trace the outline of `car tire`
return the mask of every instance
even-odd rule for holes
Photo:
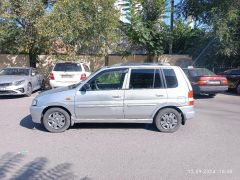
[[[178,130],[181,124],[181,119],[182,121],[181,115],[178,111],[172,108],[167,108],[160,110],[155,118],[155,120],[154,121],[157,128],[160,132],[168,133],[172,133]]]
[[[240,85],[239,83],[236,89],[237,93],[240,94]]]
[[[208,96],[211,98],[213,98],[217,95],[215,94],[208,94]]]
[[[58,133],[63,132],[69,128],[71,124],[71,119],[69,113],[64,110],[60,108],[50,108],[44,113],[43,118],[43,124],[47,131],[54,133]]]
[[[29,97],[31,96],[33,91],[31,83],[28,83],[26,92],[26,96]]]

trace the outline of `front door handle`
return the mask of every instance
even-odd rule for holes
[[[115,95],[113,95],[112,98],[118,99],[116,98],[121,98],[121,96]]]
[[[160,94],[156,94],[157,97],[163,97],[165,95]]]

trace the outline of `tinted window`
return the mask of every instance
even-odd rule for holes
[[[234,70],[233,71],[232,69],[231,74],[238,75],[240,74],[240,70],[236,69]]]
[[[102,73],[101,73],[94,78],[88,82],[90,84],[91,90],[113,90],[122,89],[123,84],[125,76],[128,71],[128,69],[120,69],[116,70],[106,71]]]
[[[55,71],[64,71],[69,72],[82,71],[81,65],[76,63],[59,63],[55,65],[54,70]]]
[[[205,76],[214,76],[215,74],[209,70],[204,68],[200,68],[198,69],[189,69],[189,72],[192,77]]]
[[[174,88],[178,86],[178,82],[176,76],[176,75],[173,69],[163,69],[164,74],[166,82],[167,88]]]
[[[151,69],[132,69],[131,74],[130,83],[129,88],[135,89],[152,88],[163,88],[159,72],[159,70]]]
[[[5,68],[7,69],[3,69],[0,73],[0,75],[17,75],[24,76],[28,76],[30,71],[29,69],[19,68]]]

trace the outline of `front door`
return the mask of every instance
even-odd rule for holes
[[[91,120],[94,121],[102,121],[106,122],[107,120],[120,119],[124,118],[123,108],[123,104],[124,94],[123,86],[128,69],[124,68],[124,69],[120,68],[122,69],[106,70],[102,71],[88,81],[86,85],[89,85],[87,89],[77,92],[75,103],[75,113],[78,120],[85,121]]]

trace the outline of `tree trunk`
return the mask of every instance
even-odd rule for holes
[[[108,48],[105,48],[105,66],[108,66],[109,64],[109,59]]]
[[[37,60],[37,56],[34,52],[30,51],[28,55],[29,55],[29,61],[30,67],[36,68]]]
[[[153,61],[153,55],[149,53],[147,53],[147,61],[148,63],[152,63]]]
[[[170,34],[171,38],[170,36],[169,47],[169,54],[170,54],[174,53],[172,52],[173,42],[173,30],[174,16],[174,0],[171,0],[171,12],[170,27]]]

